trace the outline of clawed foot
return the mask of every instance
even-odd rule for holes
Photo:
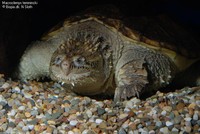
[[[145,85],[146,84],[143,84],[139,85],[129,85],[125,86],[117,87],[115,91],[114,100],[115,102],[119,102],[125,100],[130,99],[130,98],[135,96],[139,98],[142,91],[143,89],[144,91]]]

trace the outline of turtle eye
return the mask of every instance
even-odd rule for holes
[[[73,58],[73,62],[76,67],[82,67],[86,64],[86,60],[85,57],[81,56],[77,56]]]
[[[59,65],[62,61],[62,58],[58,56],[58,57],[55,58],[54,63],[55,65]]]

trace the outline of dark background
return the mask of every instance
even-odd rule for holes
[[[199,5],[196,0],[136,0],[115,0],[111,1],[107,0],[103,1],[93,0],[46,0],[35,0],[39,3],[32,8],[34,9],[5,9],[1,8],[0,13],[0,73],[4,73],[8,74],[14,70],[23,52],[27,46],[29,44],[33,41],[39,39],[42,34],[47,31],[52,27],[69,16],[77,13],[91,6],[97,5],[112,4],[119,8],[121,12],[127,16],[151,16],[164,14],[168,16],[178,23],[194,36],[199,41],[200,25],[200,12]]]

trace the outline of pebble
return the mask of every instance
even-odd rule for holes
[[[188,117],[183,119],[188,122],[189,122],[193,119],[190,117]]]
[[[167,113],[164,109],[161,113],[161,115],[166,116]]]
[[[19,87],[17,85],[13,90],[13,92],[18,93],[22,92],[21,91]]]
[[[103,120],[101,119],[97,119],[96,118],[95,123],[99,124],[103,122]]]
[[[124,119],[129,116],[127,115],[129,114],[124,113],[122,114],[120,114],[119,117],[120,120]]]
[[[3,95],[0,95],[0,103],[3,107],[4,106],[7,104],[7,100],[5,99]]]
[[[78,121],[76,120],[71,120],[69,124],[72,126],[76,126],[78,123]]]
[[[197,113],[196,112],[193,116],[193,120],[198,120],[199,118]]]
[[[87,110],[86,113],[89,118],[91,118],[93,114],[90,110]]]
[[[200,90],[195,90],[195,88],[184,88],[174,92],[166,93],[158,92],[145,100],[141,100],[135,97],[129,100],[119,103],[115,103],[112,99],[98,100],[85,96],[79,96],[73,93],[67,93],[59,83],[51,82],[46,82],[26,81],[26,83],[14,82],[2,78],[0,89],[5,88],[7,92],[0,95],[0,132],[13,133],[65,133],[80,134],[111,133],[116,134],[118,133],[123,134],[127,133],[132,134],[136,134],[140,133],[145,134],[154,134],[159,133],[166,134],[170,133],[175,134],[183,133],[181,134],[192,133],[199,133],[200,129],[199,113],[200,105]]]
[[[98,107],[97,109],[98,115],[102,115],[106,112],[104,108]]]
[[[168,121],[167,120],[166,125],[168,127],[173,125],[173,123],[169,121]]]
[[[177,124],[179,124],[182,120],[183,118],[180,116],[176,116],[174,119],[174,123]]]
[[[29,118],[30,116],[31,118],[31,113],[29,112],[25,112],[25,117]]]
[[[33,116],[35,116],[39,114],[38,110],[33,110],[29,113]]]
[[[25,110],[25,106],[20,106],[18,109],[18,110],[23,111]]]
[[[9,113],[8,111],[8,115],[11,116],[15,116],[15,115],[17,111],[14,109],[12,109]]]
[[[6,83],[3,84],[1,88],[4,88],[5,89],[10,87],[10,84],[6,82]]]
[[[160,128],[160,132],[162,132],[164,134],[169,134],[169,129],[166,127],[162,127],[164,128]]]
[[[161,127],[163,125],[161,121],[156,121],[156,124],[154,124],[158,127]]]
[[[27,126],[23,126],[22,129],[24,132],[28,131],[29,129],[29,127]]]
[[[119,134],[127,134],[124,128],[120,128],[119,130]]]

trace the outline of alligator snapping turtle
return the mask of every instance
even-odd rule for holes
[[[20,79],[37,79],[43,77],[49,77],[53,80],[63,82],[68,88],[77,93],[84,95],[94,95],[102,93],[106,93],[114,96],[114,100],[118,101],[129,98],[133,96],[138,96],[144,92],[156,90],[169,84],[176,75],[187,68],[199,58],[198,47],[199,47],[192,39],[173,23],[159,17],[155,18],[136,17],[131,19],[131,23],[124,19],[114,10],[106,11],[106,15],[103,15],[92,10],[87,10],[83,13],[69,18],[62,23],[51,30],[39,41],[35,42],[28,47],[21,59],[19,66],[19,71],[18,75]]]

